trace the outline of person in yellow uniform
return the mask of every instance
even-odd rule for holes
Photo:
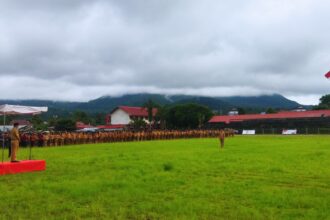
[[[54,146],[57,147],[58,146],[59,140],[58,132],[57,132],[55,133],[54,134],[53,138],[54,142]]]
[[[88,137],[85,131],[83,134],[83,143],[81,144],[86,144],[87,142]]]
[[[220,144],[221,149],[224,148],[224,144],[226,135],[224,130],[221,129],[219,132],[219,136]]]
[[[20,137],[18,129],[19,124],[18,123],[14,123],[14,126],[10,133],[11,141],[11,162],[19,162],[16,157],[16,155],[18,151],[19,147]]]
[[[77,144],[76,143],[76,134],[74,132],[70,132],[71,141],[71,145]]]
[[[48,146],[53,146],[54,144],[53,143],[54,139],[54,135],[52,131],[51,133],[50,131],[49,136]]]
[[[43,133],[44,140],[43,145],[44,147],[48,146],[49,138],[49,134],[46,132]]]

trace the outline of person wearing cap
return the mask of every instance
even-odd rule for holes
[[[14,126],[10,133],[11,141],[11,162],[19,162],[16,157],[17,152],[19,148],[20,137],[18,129],[19,123],[14,123]]]

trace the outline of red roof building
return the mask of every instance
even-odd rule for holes
[[[313,111],[308,111],[298,112],[286,111],[270,114],[256,114],[236,115],[227,115],[215,116],[208,122],[211,123],[224,123],[228,124],[232,122],[242,121],[253,120],[274,119],[288,119],[309,118],[315,118],[326,117],[330,117],[330,110],[315,110]]]
[[[286,111],[270,114],[257,114],[235,115],[222,115],[213,117],[209,120],[209,124],[219,124],[225,127],[237,127],[241,126],[246,127],[246,125],[254,126],[258,127],[258,125],[263,124],[263,125],[272,127],[276,124],[280,125],[283,127],[289,127],[306,126],[312,122],[315,128],[318,124],[321,126],[321,124],[328,126],[330,126],[330,110],[311,110],[309,111],[303,111],[299,112],[295,111]]]
[[[148,113],[147,108],[141,107],[136,107],[124,106],[120,106],[116,108],[112,111],[112,113],[119,109],[120,109],[127,113],[128,115],[138,117],[148,117]],[[157,112],[157,109],[155,108],[153,108],[153,116],[155,116]]]
[[[78,121],[77,123],[76,121],[76,129],[77,129],[92,128],[93,126],[89,124],[86,124],[82,122]]]
[[[148,113],[147,108],[141,107],[140,107],[120,106],[116,108],[111,112],[111,121],[110,119],[112,125],[125,125],[129,124],[132,120],[136,119],[140,119],[145,120],[148,124]],[[157,110],[155,107],[153,110],[153,116],[155,116],[157,112]]]
[[[97,129],[113,130],[121,130],[125,128],[125,125],[99,125],[95,127],[99,128]]]

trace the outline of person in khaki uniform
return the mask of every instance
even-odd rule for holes
[[[77,134],[75,133],[71,133],[72,143],[73,144],[77,144]]]
[[[58,146],[58,133],[54,133],[53,138],[55,148],[56,147]]]
[[[67,139],[68,145],[73,145],[73,137],[71,132],[67,132],[66,135],[67,135]]]
[[[87,142],[88,137],[86,133],[83,133],[83,144],[86,144]]]
[[[43,133],[44,140],[43,145],[44,147],[48,146],[49,138],[49,134],[46,132]]]
[[[103,133],[100,133],[101,138],[100,142],[101,140],[101,144],[102,143],[106,142],[106,133],[102,132]]]
[[[48,137],[49,138],[48,142],[48,146],[53,146],[53,141],[54,135],[53,137],[53,132],[51,132]]]
[[[60,145],[63,146],[65,142],[65,139],[64,134],[62,131],[60,134]]]
[[[79,140],[80,144],[86,144],[87,138],[87,134],[86,136],[85,132],[81,132],[79,135]]]
[[[18,129],[19,124],[18,123],[14,123],[14,126],[10,133],[11,141],[11,162],[20,162],[16,159],[16,155],[19,148],[20,137]]]
[[[219,132],[219,136],[220,144],[221,149],[224,148],[224,144],[226,135],[224,130],[221,129]]]

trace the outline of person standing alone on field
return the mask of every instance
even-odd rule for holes
[[[18,129],[19,124],[18,123],[14,123],[14,126],[10,133],[11,141],[11,162],[20,162],[16,159],[16,155],[19,147],[20,137]]]
[[[220,146],[222,150],[223,147],[224,148],[225,134],[224,130],[221,129],[219,133]]]

